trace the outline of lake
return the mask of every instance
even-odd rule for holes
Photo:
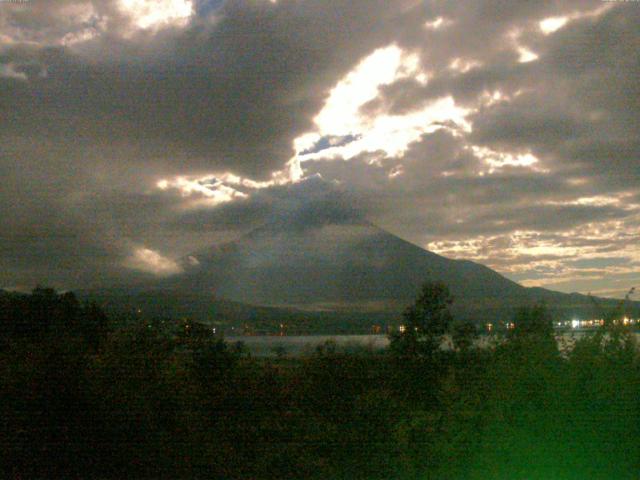
[[[370,335],[312,335],[290,336],[229,336],[224,338],[230,343],[243,342],[251,354],[255,356],[275,356],[278,349],[282,350],[287,355],[291,355],[296,356],[314,352],[317,347],[328,342],[334,342],[338,350],[348,350],[354,347],[360,348],[365,347],[373,350],[386,348],[390,342],[385,335]]]
[[[328,342],[334,342],[338,351],[348,351],[352,349],[358,349],[365,348],[373,350],[380,350],[385,348],[390,344],[387,335],[379,335],[367,334],[365,335],[312,335],[290,336],[229,336],[224,339],[230,343],[243,342],[252,356],[265,357],[276,356],[278,350],[288,356],[299,356],[313,353],[317,347]],[[575,340],[588,333],[583,331],[562,333],[556,336],[559,343],[571,346]],[[495,338],[486,335],[480,337],[477,342],[480,345],[485,345]],[[451,348],[450,339],[446,338],[443,344],[443,348]],[[640,342],[640,333],[636,333],[636,339]]]

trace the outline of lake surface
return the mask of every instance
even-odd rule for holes
[[[348,352],[350,350],[366,348],[374,351],[384,349],[390,344],[387,335],[313,335],[291,336],[228,336],[224,338],[230,343],[243,342],[252,356],[267,357],[283,354],[289,356],[297,356],[311,354],[315,352],[317,348],[327,343],[335,344],[336,350]],[[559,344],[571,347],[576,340],[588,333],[583,331],[562,333],[556,336]],[[496,337],[486,336],[481,336],[476,343],[481,346],[493,341]],[[444,339],[443,348],[451,348],[450,339]],[[636,338],[640,343],[640,333],[636,333]]]
[[[287,355],[295,356],[313,353],[318,347],[327,343],[334,343],[337,349],[341,351],[347,351],[352,348],[370,348],[374,351],[388,347],[389,341],[385,335],[313,335],[291,336],[229,336],[224,338],[230,343],[243,342],[253,356],[275,356],[278,350]]]

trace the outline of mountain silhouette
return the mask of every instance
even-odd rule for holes
[[[422,284],[428,281],[440,281],[448,285],[454,297],[452,312],[456,319],[472,321],[479,324],[511,321],[517,307],[544,302],[557,320],[601,318],[603,313],[621,305],[620,300],[591,298],[577,293],[567,294],[539,288],[526,288],[483,265],[471,261],[446,258],[404,240],[367,221],[358,211],[330,201],[314,201],[300,209],[282,213],[233,241],[210,246],[179,259],[182,272],[164,279],[138,278],[136,283],[79,292],[82,297],[96,300],[109,311],[141,312],[145,315],[215,321],[228,324],[256,326],[266,331],[283,322],[305,326],[303,330],[330,333],[364,330],[364,326],[399,321],[405,308],[413,302]],[[640,311],[640,303],[626,301],[623,307],[636,317]]]
[[[267,223],[235,240],[198,251],[181,259],[183,273],[164,280],[161,287],[166,291],[180,292],[248,304],[313,312],[399,313],[412,302],[420,286],[427,281],[441,281],[448,285],[455,299],[453,311],[458,318],[480,322],[509,320],[517,307],[542,301],[556,314],[565,319],[577,315],[583,317],[594,317],[594,302],[585,295],[560,293],[538,288],[526,288],[483,265],[467,260],[453,260],[426,250],[402,239],[368,222],[355,212],[335,212],[328,210],[318,210],[304,215],[292,214]],[[603,306],[613,306],[616,301],[602,299]]]

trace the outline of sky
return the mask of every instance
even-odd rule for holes
[[[162,277],[181,272],[180,259],[210,243],[228,241],[284,213],[335,203],[332,208],[358,209],[375,224],[411,242],[447,257],[475,260],[524,285],[622,298],[640,277],[640,3],[620,1],[564,1],[291,0],[0,0],[0,287],[25,289],[38,283],[73,288],[117,282],[138,275]]]

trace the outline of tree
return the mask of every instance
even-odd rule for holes
[[[472,347],[478,336],[477,327],[470,321],[464,321],[466,322],[461,322],[454,325],[452,335],[453,344],[456,349],[462,352],[467,352]]]
[[[79,330],[87,343],[93,348],[97,348],[106,339],[109,326],[109,319],[100,307],[94,302],[88,302],[82,308],[82,320],[79,326]]]
[[[391,349],[398,353],[411,356],[424,355],[430,355],[438,349],[442,342],[442,338],[448,331],[453,318],[448,308],[454,301],[446,284],[439,282],[426,282],[422,287],[413,305],[409,306],[403,314],[404,322],[404,328],[399,332],[391,335]]]
[[[535,337],[553,340],[554,336],[553,323],[552,317],[544,304],[538,304],[528,307],[522,307],[517,310],[514,317],[514,336],[519,337]]]
[[[513,323],[514,327],[510,332],[509,337],[510,343],[521,355],[525,355],[529,360],[538,361],[545,361],[550,358],[555,356],[559,353],[558,344],[555,338],[553,326],[553,318],[543,302],[535,305],[522,307],[517,310],[513,318]]]

